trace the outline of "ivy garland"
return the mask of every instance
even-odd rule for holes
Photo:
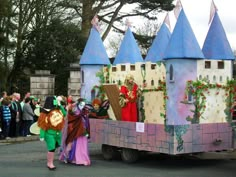
[[[96,74],[97,77],[99,77],[100,86],[96,85],[91,89],[91,93],[95,93],[97,89],[97,93],[96,97],[102,99],[100,100],[104,100],[105,96],[105,92],[103,87],[102,84],[105,83],[109,83],[110,71],[109,73],[111,65],[107,65],[107,67],[103,68],[98,72]]]
[[[98,71],[96,74],[96,75],[100,80],[100,84],[109,83],[110,73],[110,69],[111,65],[107,65],[107,66],[102,68],[99,73]]]
[[[101,99],[99,100],[104,100],[105,96],[105,92],[102,85],[98,86],[99,85],[96,85],[92,88],[91,93],[91,94],[95,93],[97,89],[97,95],[94,97],[99,98]]]
[[[182,135],[186,133],[188,128],[189,128],[189,125],[176,125],[174,128],[176,136],[177,144],[178,142],[177,151],[179,151],[179,152],[183,150],[183,144],[184,142],[182,138]]]
[[[236,81],[234,80],[228,80],[225,86],[217,83],[213,84],[205,81],[203,80],[199,80],[195,81],[189,80],[186,85],[184,102],[187,103],[187,95],[189,95],[189,93],[193,96],[195,109],[190,111],[194,112],[193,113],[193,117],[189,116],[185,119],[189,121],[193,124],[196,123],[200,123],[200,118],[205,118],[202,116],[205,111],[206,105],[206,98],[205,94],[209,94],[210,93],[209,89],[217,89],[215,94],[218,95],[220,90],[220,89],[224,89],[226,92],[225,97],[226,97],[225,101],[226,105],[226,109],[224,111],[226,115],[226,119],[228,123],[232,124],[232,118],[231,114],[233,110],[232,107],[233,104],[236,99]]]

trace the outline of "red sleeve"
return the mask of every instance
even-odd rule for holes
[[[120,92],[125,95],[125,99],[126,98],[129,96],[127,95],[128,91],[127,88],[125,86],[121,86]]]

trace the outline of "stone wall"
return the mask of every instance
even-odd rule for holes
[[[40,98],[43,102],[47,96],[49,96],[54,95],[55,85],[55,76],[51,74],[49,70],[37,70],[36,69],[35,74],[31,75],[30,80],[30,89],[31,95],[36,96],[34,97]]]
[[[72,95],[74,97],[72,98],[78,99],[76,98],[80,97],[81,81],[80,72],[80,68],[78,63],[74,63],[70,65],[70,78],[68,78],[68,95]]]

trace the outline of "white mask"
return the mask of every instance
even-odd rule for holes
[[[80,102],[78,108],[79,106],[80,111],[81,110],[84,108],[85,104],[85,102],[81,101],[83,102]]]

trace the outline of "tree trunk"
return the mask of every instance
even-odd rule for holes
[[[22,45],[23,39],[22,41],[23,24],[23,6],[22,1],[24,0],[19,0],[19,16],[17,32],[16,41],[16,52],[14,60],[14,64],[11,72],[9,76],[8,77],[8,81],[10,82],[14,82],[15,78],[16,76],[17,78],[17,71],[22,70],[19,68],[19,64],[22,57],[21,58],[22,54]]]
[[[91,21],[95,14],[94,14],[95,12],[93,10],[93,2],[94,4],[93,0],[83,0],[82,2],[83,6],[82,15],[82,29],[81,33],[83,38],[88,38],[90,32],[91,26],[92,28]]]

